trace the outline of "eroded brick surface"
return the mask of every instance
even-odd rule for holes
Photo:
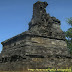
[[[33,6],[33,15],[31,20],[29,24],[29,28],[28,31],[22,33],[3,42],[2,41],[3,49],[0,55],[0,70],[22,70],[26,68],[26,69],[29,68],[49,68],[47,67],[54,68],[64,68],[71,67],[72,63],[72,57],[69,53],[68,48],[67,50],[67,45],[65,41],[65,36],[64,32],[60,29],[60,21],[54,17],[52,17],[48,14],[46,13],[46,9],[45,9],[48,4],[46,3],[48,2],[41,2],[40,1],[36,2]]]

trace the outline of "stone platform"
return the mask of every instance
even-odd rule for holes
[[[48,14],[47,14],[45,9],[48,4],[46,3],[48,2],[41,2],[40,1],[36,2],[33,6],[33,15],[31,21],[29,23],[29,27],[28,31],[22,33],[7,40],[2,42],[3,47],[2,51],[0,55],[0,70],[22,70],[26,68],[27,69],[33,68],[34,69],[45,69],[49,67],[50,68],[64,68],[71,67],[72,65],[72,57],[69,52],[67,46],[66,42],[65,41],[65,36],[64,32],[60,29],[60,24],[61,24],[59,20],[54,17],[52,17]]]

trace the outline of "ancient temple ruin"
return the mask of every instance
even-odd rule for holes
[[[55,68],[60,68],[58,69],[62,68],[71,67],[72,63],[72,57],[69,53],[67,47],[67,45],[65,41],[65,36],[64,32],[60,29],[60,24],[61,24],[59,20],[54,17],[51,17],[47,12],[46,14],[46,9],[45,9],[48,4],[46,3],[48,2],[43,2],[37,1],[33,6],[33,15],[31,21],[29,23],[29,27],[28,31],[26,31],[5,41],[2,42],[3,47],[2,51],[0,55],[0,70],[22,70],[26,68],[38,69]]]

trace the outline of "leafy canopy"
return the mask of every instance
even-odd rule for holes
[[[71,28],[70,28],[65,32],[66,34],[67,41],[66,39],[67,45],[68,47],[71,54],[72,54],[72,17],[68,18],[67,17],[67,22],[70,26],[71,24]]]
[[[70,25],[72,26],[72,17],[68,18],[67,18],[66,22]]]

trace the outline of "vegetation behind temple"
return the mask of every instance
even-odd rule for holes
[[[72,17],[71,17],[67,19],[67,23],[71,26],[65,33],[66,33],[66,35],[67,41],[66,39],[67,45],[68,47],[71,54],[72,54]]]

